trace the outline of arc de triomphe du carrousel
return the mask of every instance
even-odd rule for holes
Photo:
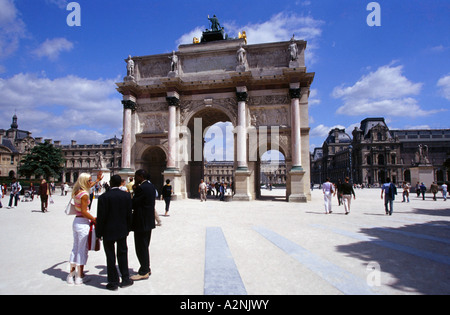
[[[194,44],[181,45],[172,53],[127,58],[127,75],[122,83],[117,83],[118,91],[123,95],[124,117],[123,122],[122,167],[121,176],[132,176],[135,170],[143,168],[148,171],[154,184],[159,188],[166,179],[170,179],[174,190],[174,200],[198,196],[198,184],[203,177],[204,131],[217,122],[232,122],[234,137],[234,200],[249,201],[256,199],[259,194],[260,158],[267,151],[276,150],[284,154],[286,165],[286,200],[290,202],[307,202],[311,198],[310,181],[308,102],[310,90],[315,74],[307,72],[305,64],[306,42],[292,37],[291,41],[248,45],[244,34],[235,39],[229,39],[215,17],[210,19],[212,27],[204,32],[201,40],[194,38]]]

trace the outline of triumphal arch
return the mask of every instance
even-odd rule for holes
[[[290,41],[251,45],[247,45],[246,38],[230,39],[214,22],[212,29],[205,31],[201,40],[195,39],[193,44],[181,45],[174,52],[148,56],[127,57],[127,75],[121,83],[117,83],[118,90],[123,96],[123,115],[122,174],[127,175],[140,168],[146,169],[150,173],[151,181],[160,188],[166,179],[170,179],[174,189],[174,200],[198,196],[198,186],[203,176],[203,166],[204,134],[206,129],[218,122],[232,122],[234,137],[234,200],[251,201],[259,197],[259,180],[260,158],[267,150],[278,150],[285,156],[287,175],[286,200],[290,202],[305,202],[310,199],[310,176],[308,100],[315,73],[307,73],[305,65],[306,42],[293,37]]]

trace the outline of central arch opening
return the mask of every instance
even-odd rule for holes
[[[159,147],[155,146],[147,149],[144,153],[142,157],[143,168],[148,172],[149,178],[150,180],[158,191],[160,193],[164,184],[164,180],[163,173],[166,168],[167,160],[166,153]]]
[[[287,173],[285,156],[281,151],[269,149],[264,153],[261,156],[258,160],[259,179],[257,182],[257,194],[260,200],[275,200],[286,201],[286,191]]]
[[[234,127],[229,116],[219,109],[208,107],[196,113],[189,121],[188,127],[191,132],[191,160],[189,163],[189,179],[188,179],[190,191],[189,198],[199,198],[198,187],[202,179],[207,183],[213,185],[217,182],[227,183],[230,188],[233,181],[234,167],[234,136],[233,131]]]

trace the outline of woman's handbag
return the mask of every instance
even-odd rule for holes
[[[95,225],[92,221],[90,224],[90,229],[88,239],[88,250],[91,251],[99,251],[100,249],[100,239],[96,237],[95,226]]]
[[[65,211],[66,215],[75,215],[77,214],[77,210],[75,209],[75,205],[73,197],[69,202],[67,206],[66,207]]]

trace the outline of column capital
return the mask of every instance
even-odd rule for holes
[[[246,91],[244,92],[236,92],[237,101],[240,102],[246,102],[248,101],[248,97],[249,97],[247,92]]]
[[[299,88],[291,88],[289,91],[290,98],[293,99],[299,99],[301,94],[301,89]]]
[[[178,98],[175,96],[167,96],[166,99],[167,103],[168,101],[169,106],[173,106],[177,107],[180,106],[180,102],[179,98]]]
[[[136,111],[137,104],[134,102],[130,100],[123,100],[122,103],[124,107],[124,109],[129,109],[133,111]]]

